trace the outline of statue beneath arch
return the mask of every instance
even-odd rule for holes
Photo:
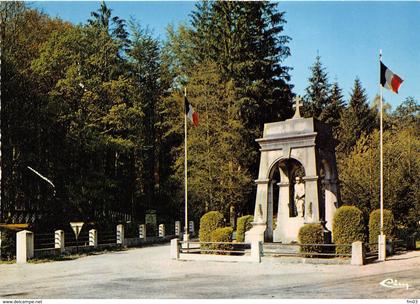
[[[332,220],[339,203],[338,175],[336,166],[335,151],[336,142],[333,138],[331,130],[329,126],[312,118],[301,118],[299,108],[302,104],[300,97],[295,97],[296,111],[293,118],[279,122],[265,124],[263,138],[255,140],[259,143],[261,154],[259,175],[256,181],[257,189],[253,228],[245,234],[247,240],[257,239],[261,241],[276,242],[291,242],[298,241],[298,231],[305,223],[322,223],[326,230],[332,231]]]

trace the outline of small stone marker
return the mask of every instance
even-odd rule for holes
[[[70,224],[74,232],[76,239],[77,241],[78,239],[78,237],[82,228],[84,224],[84,222],[70,222]]]
[[[361,241],[357,241],[352,243],[352,247],[351,264],[360,266],[365,264],[365,252],[363,243]]]
[[[97,247],[97,231],[96,229],[93,229],[89,230],[89,246],[91,246],[95,248]]]
[[[180,221],[176,221],[175,224],[175,235],[178,236],[181,234],[181,223]]]
[[[159,227],[159,237],[165,237],[165,226],[164,224],[160,224]]]
[[[117,224],[116,233],[117,233],[116,238],[116,243],[119,244],[123,245],[124,243],[124,225],[120,224],[118,226]]]
[[[146,239],[146,225],[144,224],[140,224],[139,227],[139,238],[142,239]]]
[[[27,230],[24,230],[17,233],[16,234],[16,262],[19,264],[26,263],[28,258],[29,259],[34,257],[34,237],[32,232]]]
[[[189,234],[192,236],[196,235],[195,234],[194,223],[193,221],[189,221]]]
[[[55,233],[55,244],[54,248],[59,249],[61,253],[64,252],[65,241],[65,237],[64,232],[63,230],[56,230]]]

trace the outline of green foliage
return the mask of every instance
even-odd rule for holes
[[[343,112],[345,108],[343,98],[342,91],[337,82],[334,82],[332,86],[331,91],[329,98],[329,103],[325,107],[321,113],[319,119],[324,122],[330,125],[332,129],[334,137],[337,138],[338,136],[341,117]]]
[[[333,232],[333,241],[336,245],[345,244],[351,244],[356,241],[366,242],[366,229],[362,211],[354,206],[343,206],[338,208],[334,216],[333,223],[332,234]],[[351,253],[351,247],[337,246],[335,251],[338,253]]]
[[[218,228],[211,233],[210,241],[213,242],[225,242],[230,243],[232,242],[232,238],[233,228],[231,227],[225,227],[223,228]],[[210,249],[217,250],[232,250],[233,248],[231,244],[212,244]],[[219,254],[228,254],[230,253],[216,252],[214,253]]]
[[[414,124],[403,124],[397,129],[386,130],[383,134],[384,168],[384,208],[391,210],[395,217],[396,225],[401,229],[405,229],[409,233],[415,233],[420,212],[420,182],[418,178],[420,167],[419,153],[420,141],[415,135],[419,128]],[[355,206],[361,209],[366,216],[379,207],[379,160],[379,132],[375,131],[369,136],[361,136],[353,149],[347,156],[343,156],[338,162],[341,182],[341,196],[344,203],[356,202]]]
[[[306,224],[299,229],[298,238],[300,244],[324,244],[324,234],[322,225],[318,224]],[[313,246],[300,246],[300,252],[307,253],[320,253],[324,251],[322,246],[311,245]]]
[[[211,241],[212,233],[214,231],[218,228],[220,228],[224,226],[224,218],[222,214],[220,212],[216,211],[210,211],[202,216],[200,220],[199,238],[200,242],[207,242]]]
[[[285,12],[277,12],[277,4],[266,2],[200,2],[192,13],[191,27],[182,25],[176,30],[170,26],[168,41],[164,49],[166,57],[170,61],[168,65],[175,75],[175,87],[188,83],[188,95],[195,92],[190,86],[190,81],[197,77],[197,71],[201,69],[205,74],[206,70],[201,68],[211,63],[215,69],[208,69],[217,74],[222,84],[227,84],[212,91],[213,86],[206,83],[210,96],[224,95],[229,97],[224,106],[236,120],[232,134],[234,138],[241,136],[241,148],[235,150],[235,155],[225,163],[231,173],[233,182],[237,169],[243,175],[248,173],[255,175],[258,169],[258,150],[254,140],[261,132],[264,123],[291,117],[291,87],[288,83],[290,79],[289,70],[282,62],[291,54],[288,45],[290,38],[282,33],[285,22]],[[239,185],[236,193],[242,193],[243,200],[232,198],[236,205],[253,204],[254,198],[249,191],[249,186],[243,187]],[[201,94],[197,104],[191,99],[193,106],[201,105],[208,95]],[[201,187],[214,187],[223,183],[216,180],[216,184],[202,183]],[[220,211],[224,212],[230,202],[224,202]],[[201,201],[209,202],[209,189],[205,193],[206,199]],[[210,124],[214,124],[215,120],[211,119]],[[207,171],[213,171],[210,165]],[[214,136],[209,132],[209,138]],[[237,211],[244,211],[237,207]]]
[[[309,85],[306,89],[305,104],[305,112],[304,110],[305,117],[311,117],[320,118],[322,113],[328,104],[329,102],[330,86],[325,68],[323,68],[320,60],[321,56],[317,56],[314,64],[311,68],[312,74],[309,79]]]
[[[252,227],[252,223],[254,219],[252,215],[246,215],[239,218],[238,218],[237,222],[236,241],[239,242],[244,242],[245,240],[245,232],[251,229]]]
[[[191,93],[188,98],[190,103],[199,114],[199,125],[196,129],[188,121],[188,153],[189,199],[192,203],[194,214],[202,214],[209,210],[218,210],[224,214],[228,213],[230,206],[234,206],[236,210],[241,210],[250,191],[251,176],[248,170],[244,165],[242,161],[246,156],[247,147],[243,140],[242,133],[244,127],[240,120],[238,108],[234,105],[235,95],[230,83],[224,83],[213,62],[197,66],[196,71],[191,77],[188,89]],[[182,183],[184,176],[184,144],[181,140],[175,152],[177,156],[175,164],[176,178]],[[182,138],[183,130],[183,115],[179,110],[176,116],[168,117],[167,122],[172,121],[173,133]],[[178,94],[174,93],[168,98],[175,99],[178,105],[178,109],[182,109],[183,98]]]
[[[350,97],[349,106],[343,111],[340,122],[340,132],[339,136],[340,144],[338,148],[340,152],[349,153],[362,134],[370,134],[370,133],[376,125],[376,116],[374,111],[369,108],[368,103],[368,98],[359,78],[355,79],[353,90]]]
[[[378,243],[378,236],[380,233],[380,209],[376,209],[370,213],[369,222],[369,243]],[[395,227],[394,217],[391,210],[383,209],[383,233],[385,234],[387,239],[395,239]]]

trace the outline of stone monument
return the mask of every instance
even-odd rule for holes
[[[325,225],[326,230],[332,231],[333,216],[339,204],[338,175],[336,167],[335,150],[336,142],[333,138],[331,130],[329,126],[312,118],[301,118],[300,109],[302,99],[298,96],[294,99],[296,111],[293,117],[285,121],[264,124],[263,138],[255,140],[260,144],[261,155],[258,180],[256,180],[257,188],[253,227],[247,234],[247,241],[253,240],[285,243],[298,241],[298,231],[305,223],[321,223]],[[273,220],[274,204],[277,204],[277,222],[274,229]],[[274,195],[274,190],[278,191],[278,195]],[[274,202],[274,197],[278,197],[278,201]]]

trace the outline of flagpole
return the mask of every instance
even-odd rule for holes
[[[383,233],[383,93],[382,84],[380,80],[380,234],[378,237],[378,261],[386,261],[386,237]],[[382,50],[380,50],[380,70],[381,68],[382,54]],[[381,71],[380,74],[382,77]]]
[[[382,237],[383,233],[383,93],[382,86],[380,83],[380,234]],[[380,63],[382,60],[382,48],[380,51]]]
[[[184,148],[185,152],[184,157],[184,179],[185,185],[184,190],[185,188],[185,195],[184,193],[185,199],[185,216],[184,237],[184,241],[188,241],[189,239],[188,226],[188,193],[187,172],[187,110],[185,107],[186,105],[184,101],[184,139],[185,137]],[[184,97],[185,99],[187,95],[187,91],[185,87],[184,89]]]

